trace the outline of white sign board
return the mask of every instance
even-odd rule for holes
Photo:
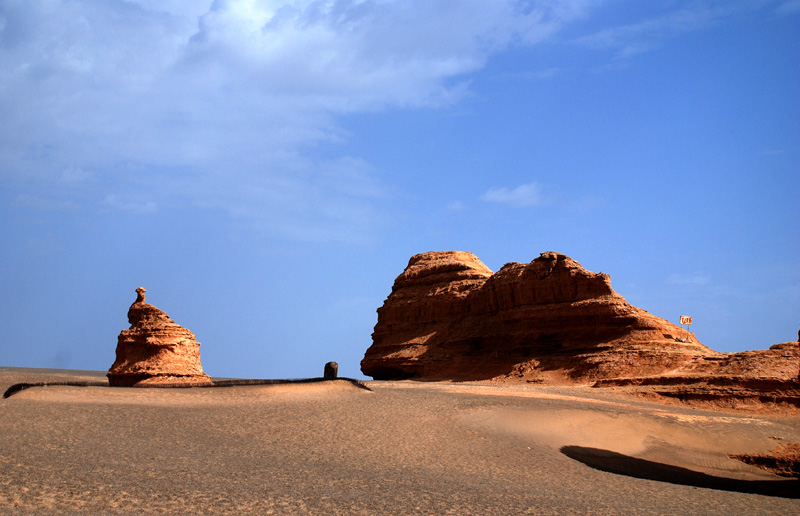
[[[690,316],[686,316],[682,315],[681,317],[680,315],[680,324],[683,325],[691,325],[692,323],[692,317]]]

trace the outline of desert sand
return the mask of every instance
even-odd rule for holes
[[[33,387],[0,401],[0,469],[0,514],[476,514],[798,514],[799,481],[780,477],[727,457],[731,454],[767,452],[782,443],[800,442],[800,416],[702,410],[649,402],[614,390],[575,386],[497,385],[474,383],[366,382],[368,391],[342,379],[315,383],[178,389],[57,386]],[[40,370],[0,367],[0,390],[19,382],[104,381],[104,372]]]

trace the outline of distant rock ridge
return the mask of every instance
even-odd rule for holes
[[[164,312],[152,305],[145,303],[145,289],[141,287],[136,290],[137,298],[128,311],[128,320],[131,325],[129,329],[121,331],[118,338],[115,361],[107,374],[111,386],[208,385],[212,384],[210,377],[204,373],[200,362],[199,343],[192,332],[176,323]]]
[[[762,385],[785,390],[785,381],[797,383],[798,345],[779,345],[770,350],[732,354],[715,352],[700,343],[694,334],[630,304],[612,289],[609,275],[587,271],[577,261],[557,252],[545,252],[528,264],[507,263],[495,274],[472,253],[460,251],[427,252],[412,257],[403,273],[396,278],[390,294],[378,311],[378,320],[372,335],[373,341],[361,363],[361,372],[378,380],[395,379],[561,383],[624,384],[626,380],[665,377],[691,377],[695,385],[698,378],[718,375],[745,378],[750,382],[745,397],[752,397],[758,378],[771,380]],[[680,396],[692,398],[688,390]]]

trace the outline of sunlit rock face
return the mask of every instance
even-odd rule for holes
[[[192,332],[176,323],[164,312],[152,305],[145,303],[145,289],[140,287],[137,291],[138,297],[128,310],[128,319],[131,326],[119,334],[116,352],[116,359],[107,374],[110,385],[115,386],[209,385],[213,383],[203,371],[200,360],[199,343]]]
[[[528,264],[508,263],[495,273],[469,252],[447,251],[425,253],[413,256],[404,272],[396,278],[390,295],[379,309],[372,344],[361,363],[362,373],[377,379],[468,380],[549,381],[590,381],[602,378],[659,374],[679,367],[696,357],[717,355],[681,328],[631,305],[612,289],[608,275],[587,271],[571,258],[555,252],[544,253]]]

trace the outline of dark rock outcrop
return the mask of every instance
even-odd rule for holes
[[[328,380],[332,380],[338,378],[338,363],[333,361],[325,363],[323,374],[323,379]]]
[[[138,297],[127,312],[130,328],[120,333],[116,350],[116,359],[107,374],[110,385],[115,386],[211,385],[212,381],[203,371],[200,361],[199,344],[195,339],[195,335],[187,329],[177,324],[164,312],[152,305],[145,303],[145,289],[140,287],[137,291]]]

